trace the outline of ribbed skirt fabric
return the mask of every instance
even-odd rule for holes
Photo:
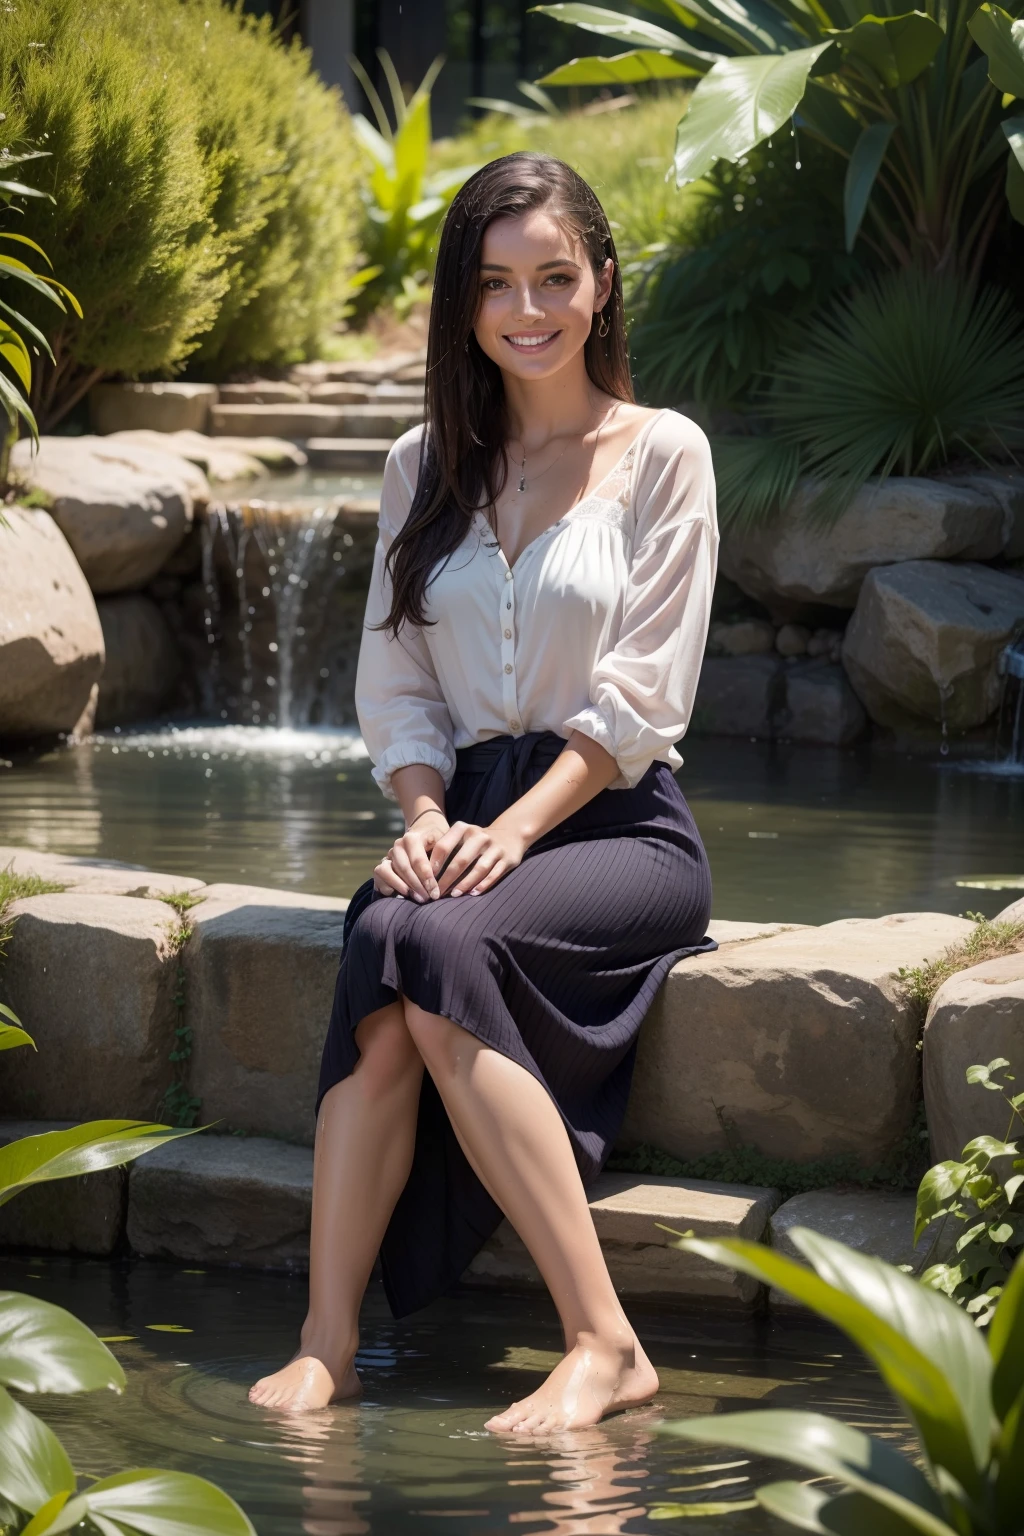
[[[624,1119],[640,1025],[670,967],[683,956],[716,947],[704,934],[712,903],[708,860],[683,796],[668,766],[655,763],[634,789],[606,790],[530,848],[521,865],[483,895],[418,904],[410,900],[375,896],[369,883],[355,894],[347,915],[345,941],[322,1063],[318,1099],[353,1070],[359,1055],[354,1032],[363,1018],[403,995],[430,1013],[443,1015],[516,1062],[544,1084],[562,1115],[585,1184],[598,1175]],[[429,1076],[424,1075],[412,1172],[389,1224],[380,1253],[384,1285],[394,1316],[403,1316],[429,1303],[458,1279],[501,1220],[501,1212],[470,1169]],[[542,776],[566,742],[549,732],[497,738],[463,750],[445,802],[448,817],[486,825]]]

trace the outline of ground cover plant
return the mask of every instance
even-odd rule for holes
[[[883,1262],[801,1227],[789,1234],[809,1268],[774,1250],[743,1240],[710,1241],[681,1237],[675,1246],[778,1288],[844,1331],[872,1361],[913,1428],[916,1444],[913,1459],[883,1440],[824,1414],[776,1410],[723,1414],[664,1425],[664,1434],[792,1462],[811,1475],[813,1482],[775,1481],[757,1489],[754,1499],[666,1505],[652,1512],[652,1518],[705,1516],[761,1507],[795,1528],[835,1536],[1017,1536],[1024,1499],[1024,1260],[1018,1261],[996,1306],[986,1338],[950,1299]]]

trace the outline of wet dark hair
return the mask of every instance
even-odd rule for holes
[[[390,547],[387,563],[393,586],[392,609],[380,627],[396,637],[403,623],[426,625],[425,594],[432,572],[462,544],[474,511],[491,506],[505,485],[508,469],[505,447],[508,424],[501,370],[478,346],[474,333],[478,304],[481,249],[485,231],[493,220],[549,208],[582,243],[596,273],[610,257],[615,264],[611,294],[595,320],[584,347],[585,367],[594,386],[617,399],[633,401],[619,267],[607,217],[591,187],[566,164],[542,153],[520,152],[492,161],[473,175],[457,194],[447,214],[440,237],[429,325],[426,381],[426,423],[417,486],[407,520]]]

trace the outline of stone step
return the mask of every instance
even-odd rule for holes
[[[327,436],[345,438],[388,438],[392,441],[422,419],[422,409],[414,404],[401,403],[391,406],[377,404],[351,405],[332,405],[309,403],[271,405],[217,405],[211,409],[210,431],[212,435],[256,436],[269,435],[298,440]]]
[[[305,444],[305,451],[310,465],[316,469],[336,471],[342,473],[383,472],[393,441],[387,438],[324,437],[310,437]]]
[[[911,1191],[855,1191],[817,1190],[793,1196],[778,1207],[771,1216],[766,1240],[783,1254],[806,1263],[790,1236],[794,1227],[805,1227],[867,1255],[878,1257],[893,1265],[913,1264],[920,1269],[931,1244],[926,1235],[916,1252],[913,1239],[917,1196]],[[801,1304],[773,1287],[769,1294],[773,1307],[800,1308]]]
[[[119,1244],[124,1230],[127,1205],[127,1178],[124,1169],[112,1167],[77,1178],[44,1183],[18,1194],[0,1208],[0,1248],[26,1248],[49,1252],[72,1252],[108,1257]],[[74,1121],[0,1120],[0,1146],[28,1137],[72,1127]]]

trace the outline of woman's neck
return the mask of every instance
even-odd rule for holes
[[[593,423],[603,397],[591,381],[580,353],[559,373],[548,379],[528,380],[503,372],[510,436],[528,452],[540,449],[556,438],[582,433]]]

